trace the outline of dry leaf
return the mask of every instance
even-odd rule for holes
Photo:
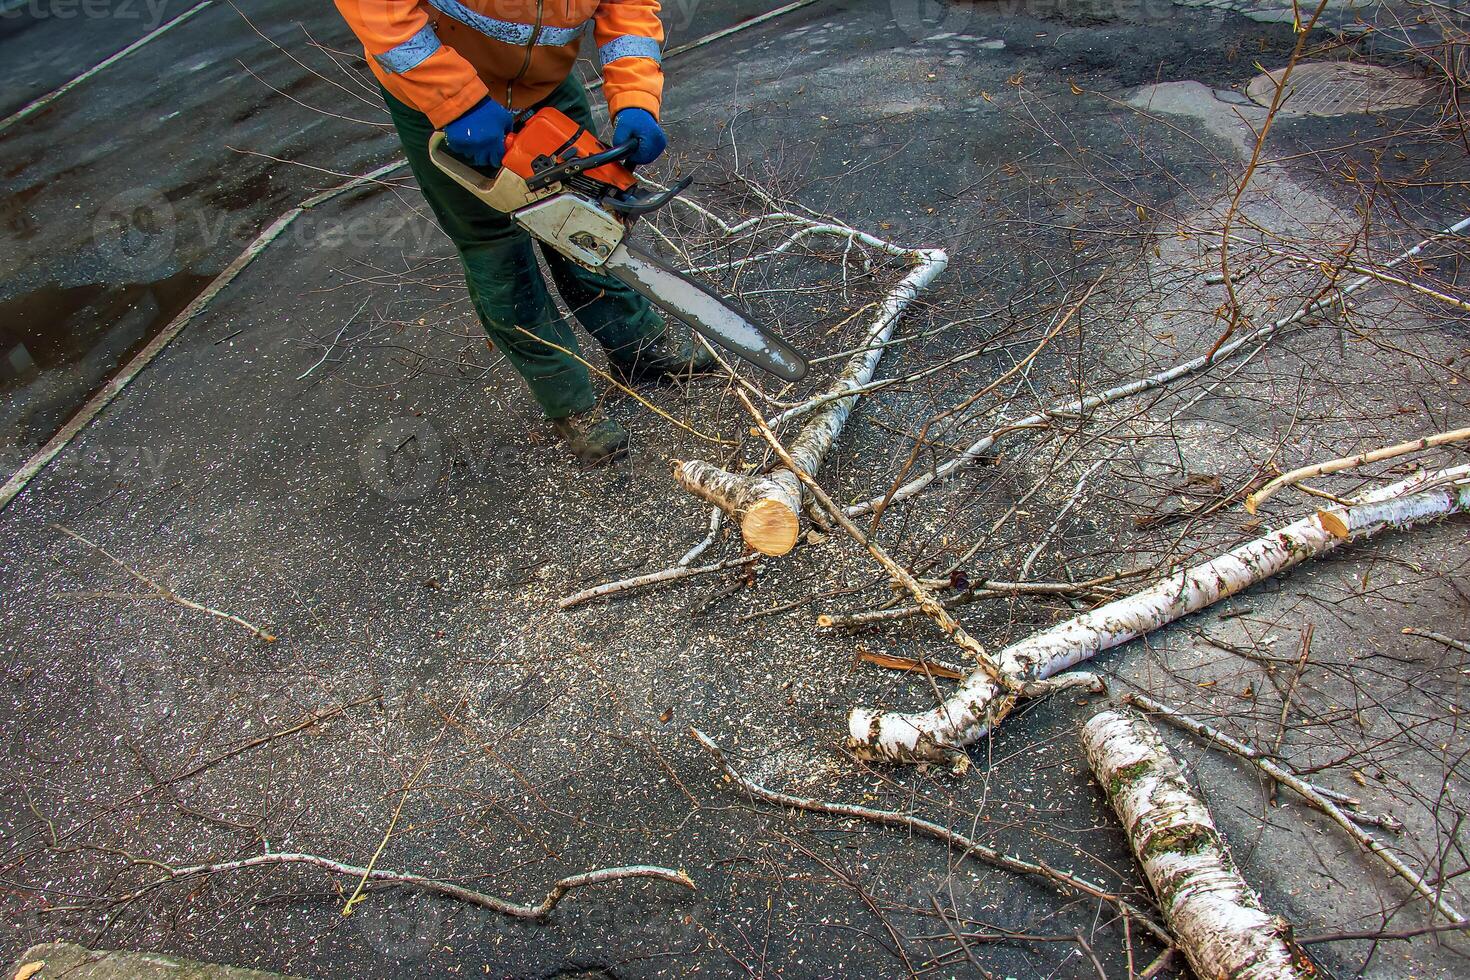
[[[42,970],[45,965],[45,960],[40,960],[27,963],[19,967],[15,974],[14,980],[28,980]]]

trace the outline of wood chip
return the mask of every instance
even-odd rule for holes
[[[963,679],[964,673],[952,667],[934,662],[899,656],[877,653],[859,646],[856,657],[861,661],[891,669],[922,673],[927,672],[937,677],[955,680]]]

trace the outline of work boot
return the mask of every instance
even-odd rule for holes
[[[592,466],[608,463],[625,453],[629,442],[629,433],[622,425],[610,418],[599,405],[585,412],[551,420],[554,431],[581,463]]]
[[[610,362],[616,373],[624,380],[630,383],[676,379],[682,380],[714,371],[718,362],[704,345],[695,339],[688,327],[681,322],[670,320],[657,338],[642,344],[629,359],[610,355]]]

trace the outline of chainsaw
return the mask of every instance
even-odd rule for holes
[[[809,369],[805,358],[780,337],[762,326],[746,311],[628,241],[634,220],[666,205],[689,185],[692,176],[664,190],[642,190],[632,170],[621,162],[638,146],[635,140],[609,148],[594,135],[552,106],[534,112],[518,129],[507,135],[502,167],[492,176],[449,153],[444,132],[435,132],[429,142],[429,158],[440,169],[489,207],[508,214],[514,223],[536,238],[589,270],[613,276],[705,338],[775,376],[790,381],[800,380]]]

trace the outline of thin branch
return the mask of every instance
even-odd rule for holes
[[[303,864],[343,876],[366,877],[379,884],[399,885],[459,900],[515,918],[534,920],[544,919],[569,893],[580,888],[633,878],[652,878],[695,890],[695,884],[684,872],[657,866],[637,865],[601,869],[559,879],[538,904],[523,904],[472,890],[451,882],[410,874],[354,866],[316,855],[303,853],[268,853],[238,860],[175,868],[154,861],[140,860],[135,862],[162,870],[166,876],[112,901],[119,905],[131,902],[171,882],[258,867]],[[83,911],[83,906],[57,906],[48,911]]]
[[[997,850],[928,820],[897,812],[799,797],[769,789],[753,782],[733,767],[722,749],[699,729],[690,729],[692,736],[713,756],[729,778],[750,796],[771,804],[834,816],[862,820],[886,826],[902,827],[941,841],[993,866],[1012,872],[1043,877],[1064,888],[1076,891],[1113,905],[1122,915],[1139,924],[1165,946],[1172,946],[1173,941],[1167,931],[1150,916],[1120,897],[1084,880],[1040,862],[1032,862]]]
[[[161,597],[190,609],[235,623],[267,643],[273,643],[278,639],[275,635],[233,614],[200,604],[184,598],[129,565],[89,539],[54,521],[50,526],[91,549],[111,561],[131,576],[149,587]]]
[[[1347,470],[1439,446],[1470,440],[1470,427],[1464,427],[1369,451],[1297,468],[1273,479],[1246,497],[1245,508],[1254,515],[1261,503],[1281,489],[1308,479]]]
[[[1178,713],[1141,693],[1124,695],[1125,701],[1151,713],[1156,714],[1173,724],[1207,738],[1250,760],[1274,779],[1297,793],[1336,823],[1361,846],[1378,857],[1431,903],[1432,907],[1451,922],[1464,922],[1464,918],[1420,875],[1409,867],[1382,843],[1356,825],[1351,814],[1323,794],[1315,787],[1289,772],[1251,748]]]
[[[610,596],[646,586],[663,583],[748,565],[764,556],[758,554],[752,554],[703,566],[678,565],[652,573],[598,585],[558,600],[558,609],[565,610],[597,598]]]

